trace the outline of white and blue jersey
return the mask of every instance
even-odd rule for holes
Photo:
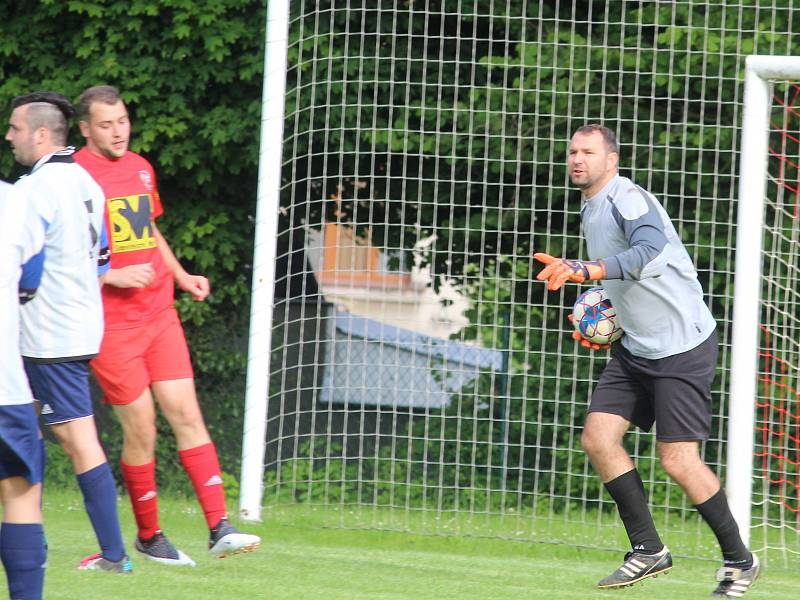
[[[28,360],[47,362],[62,362],[91,358],[98,353],[103,331],[103,312],[98,277],[109,269],[108,240],[104,217],[105,197],[100,187],[85,170],[74,161],[72,147],[42,157],[29,172],[15,184],[31,201],[38,215],[46,224],[43,273],[35,299],[25,303],[22,308],[21,354]],[[21,287],[27,287],[24,278]]]
[[[20,190],[0,181],[0,304],[0,343],[2,354],[0,365],[0,479],[16,476],[26,477],[32,485],[41,481],[41,463],[42,457],[37,417],[19,349],[20,313],[18,293],[23,264],[41,251],[44,241],[44,227],[28,200]],[[28,277],[29,285],[35,285],[35,274]]]
[[[0,405],[13,405],[33,402],[24,372],[19,346],[20,322],[20,313],[18,292],[23,265],[42,250],[44,239],[44,226],[36,215],[30,202],[20,190],[0,181],[0,300],[2,307],[0,314],[0,343],[2,347],[2,360],[0,364]]]
[[[624,347],[635,356],[651,359],[659,359],[691,350],[707,339],[715,329],[716,323],[703,298],[703,292],[694,265],[665,210],[652,195],[625,177],[615,176],[597,195],[587,199],[581,211],[582,226],[590,260],[603,260],[606,266],[606,278],[602,282],[616,310],[619,322],[626,334],[621,341]]]

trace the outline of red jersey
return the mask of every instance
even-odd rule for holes
[[[106,198],[107,208],[107,229],[109,233],[111,254],[110,268],[117,269],[130,265],[150,263],[155,271],[155,278],[148,288],[119,288],[108,285],[102,286],[102,294],[106,329],[121,329],[139,326],[174,303],[174,281],[157,246],[152,224],[163,213],[153,168],[145,158],[131,151],[126,152],[120,159],[112,160],[97,154],[84,147],[73,155],[75,159],[100,185]]]

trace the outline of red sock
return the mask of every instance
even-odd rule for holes
[[[137,525],[139,538],[145,540],[152,538],[159,530],[158,515],[157,492],[155,476],[156,461],[152,461],[142,465],[129,465],[120,461],[122,475],[126,485]]]
[[[179,451],[179,456],[182,464],[192,482],[199,502],[203,510],[209,529],[215,527],[226,514],[225,496],[217,452],[213,443],[209,443],[189,449]]]

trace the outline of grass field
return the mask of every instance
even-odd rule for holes
[[[126,576],[76,571],[75,566],[82,557],[96,551],[94,537],[77,493],[48,489],[45,496],[46,531],[50,547],[45,593],[47,599],[91,600],[100,599],[202,600],[227,598],[248,599],[373,599],[480,600],[536,598],[559,600],[573,599],[678,600],[709,597],[717,563],[676,557],[673,572],[625,590],[601,591],[594,588],[595,582],[615,568],[622,557],[616,553],[559,545],[463,537],[426,536],[384,531],[319,528],[320,508],[311,512],[303,508],[265,511],[265,523],[241,527],[262,536],[264,543],[259,552],[223,560],[209,558],[206,551],[206,532],[202,516],[193,501],[161,498],[162,526],[174,542],[197,561],[197,568],[169,568],[134,557],[134,575]],[[747,599],[794,600],[800,597],[800,576],[792,569],[774,567],[766,571]],[[120,503],[126,542],[134,537],[134,529],[127,502]]]

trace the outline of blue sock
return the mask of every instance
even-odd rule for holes
[[[118,561],[126,554],[121,532],[117,507],[117,490],[110,466],[107,462],[76,476],[79,485],[82,492],[86,510],[94,529],[103,557],[111,561]]]
[[[3,522],[0,528],[0,558],[5,569],[8,582],[9,596],[12,600],[42,600],[47,551],[42,524],[29,524],[7,523]]]

